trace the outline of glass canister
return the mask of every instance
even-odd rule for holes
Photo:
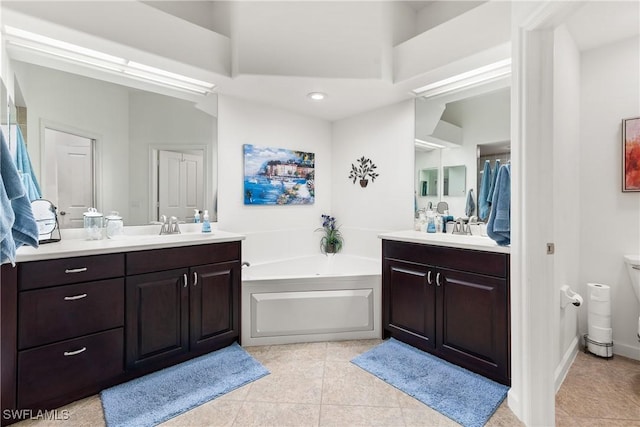
[[[103,213],[98,212],[96,208],[88,208],[87,212],[83,213],[84,221],[84,225],[85,235],[88,240],[98,240],[102,239],[103,233]]]
[[[116,238],[124,234],[124,226],[123,219],[117,211],[113,211],[105,217],[105,223],[106,233],[107,237],[111,239]]]

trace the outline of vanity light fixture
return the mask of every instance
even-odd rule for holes
[[[469,89],[504,78],[509,77],[511,73],[511,59],[509,58],[456,75],[415,89],[412,92],[416,95],[426,98],[433,97],[465,89]]]
[[[325,99],[327,95],[321,92],[311,92],[306,95],[312,100],[315,101],[321,101]]]
[[[70,62],[104,70],[116,74],[125,75],[138,80],[166,87],[204,95],[212,92],[215,87],[214,84],[182,75],[115,56],[20,29],[5,25],[4,29],[9,45],[53,56]]]
[[[444,145],[439,144],[422,140],[415,137],[414,142],[415,140],[415,145],[421,146],[429,148],[446,148],[446,146]]]

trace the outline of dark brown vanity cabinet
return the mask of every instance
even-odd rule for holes
[[[21,263],[17,268],[17,369],[14,374],[18,408],[41,408],[54,407],[99,391],[124,372],[123,360],[124,342],[124,254],[110,254]],[[2,346],[8,345],[3,336]]]
[[[166,366],[187,355],[191,357],[224,347],[237,339],[239,335],[239,295],[240,277],[239,244],[227,243],[214,249],[206,246],[155,250],[127,254],[127,266],[136,264],[135,272],[157,270],[140,274],[128,275],[126,279],[126,365],[128,369]],[[142,270],[139,266],[148,260],[158,260]],[[182,268],[163,269],[167,266],[181,266]]]
[[[239,339],[240,321],[240,241],[199,245],[18,263],[16,267],[7,264],[1,265],[0,312],[1,357],[2,361],[0,402],[2,411],[20,409],[52,409],[96,393],[105,388],[226,346]],[[18,420],[12,416],[0,418],[0,425],[10,424]]]
[[[510,385],[509,265],[509,254],[383,240],[383,328],[385,338],[393,337],[463,367],[504,384]]]

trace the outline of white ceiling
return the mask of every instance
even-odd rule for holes
[[[218,93],[244,98],[332,121],[401,101],[413,98],[412,89],[500,58],[509,52],[509,3],[504,1],[470,2],[464,7],[456,1],[280,1],[188,1],[137,2],[128,0],[111,2],[63,2],[52,0],[40,2],[12,2],[2,0],[2,6],[24,17],[38,17],[37,21],[19,20],[33,31],[41,30],[76,44],[90,43],[90,47],[216,83]],[[612,2],[586,2],[569,20],[567,25],[581,50],[640,33],[638,1]],[[313,102],[305,96],[314,90],[328,94],[326,101]]]
[[[640,35],[640,1],[636,0],[616,1],[592,1],[586,2],[567,20],[566,24],[578,48],[582,51],[592,49],[620,40]]]

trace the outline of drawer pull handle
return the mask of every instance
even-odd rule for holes
[[[640,265],[633,265],[632,268],[636,270],[640,270]]]
[[[195,272],[193,273],[194,277],[194,286],[197,286],[198,281],[198,277],[197,272]]]
[[[184,274],[183,275],[183,280],[184,286],[182,286],[186,288],[188,285],[188,278],[186,273]]]
[[[440,273],[438,272],[436,276],[436,282],[437,286],[441,286],[440,277]]]
[[[64,300],[69,301],[78,300],[87,297],[87,293],[73,296],[68,296],[64,297]]]
[[[65,352],[63,353],[65,357],[66,356],[72,356],[77,355],[81,353],[82,353],[87,350],[86,347],[84,347],[80,349],[75,351]]]
[[[71,269],[66,269],[65,272],[66,274],[77,273],[86,272],[88,269],[85,267],[81,268]]]
[[[428,271],[427,279],[427,283],[430,285],[432,285],[432,281],[431,277],[432,273],[431,271]]]

